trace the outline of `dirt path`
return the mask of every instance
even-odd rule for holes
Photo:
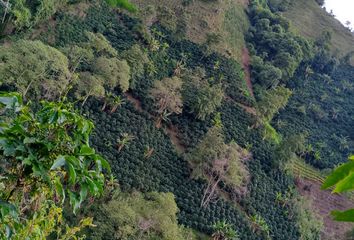
[[[242,63],[245,74],[245,77],[246,83],[252,97],[254,97],[253,86],[252,86],[250,70],[250,57],[248,49],[245,47],[242,52]]]
[[[167,127],[163,127],[163,129],[166,135],[168,135],[173,145],[175,146],[177,153],[181,154],[185,152],[186,152],[186,148],[178,136],[178,131],[177,127],[171,124]],[[137,111],[142,113],[143,112],[147,113],[153,120],[155,117],[143,109],[142,106],[141,101],[133,96],[132,93],[128,92],[126,92],[125,95],[128,101],[132,103],[134,107]]]
[[[177,152],[177,153],[182,154],[186,152],[186,147],[181,141],[178,136],[178,131],[177,127],[171,124],[169,127],[164,128],[165,133],[168,135],[171,141],[175,147]]]
[[[241,103],[235,101],[235,100],[228,96],[225,96],[225,98],[227,101],[231,101],[235,104],[239,106],[243,109],[248,113],[252,115],[257,116],[257,112],[255,108],[248,106],[245,105]]]
[[[297,188],[301,195],[309,197],[312,201],[312,206],[315,211],[323,217],[324,227],[323,231],[321,235],[323,240],[331,240],[335,239],[340,240],[346,240],[345,233],[353,229],[353,224],[333,221],[330,214],[331,210],[339,210],[341,211],[353,208],[354,205],[353,202],[346,197],[342,195],[337,194],[333,194],[329,191],[325,191],[321,190],[321,183],[315,181],[303,179],[298,179],[296,183]]]

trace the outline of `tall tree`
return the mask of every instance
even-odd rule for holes
[[[39,41],[33,41],[21,40],[9,46],[0,46],[0,66],[1,84],[12,85],[16,87],[20,93],[24,96],[30,95],[36,98],[40,98],[55,99],[67,88],[72,75],[69,70],[67,57],[55,48],[46,45]]]
[[[93,67],[94,67],[94,71],[96,74],[101,76],[104,80],[104,85],[108,87],[109,89],[113,89],[118,86],[121,90],[123,92],[127,91],[129,89],[130,73],[130,68],[128,64],[125,60],[120,60],[116,58],[98,57],[100,58],[97,58]]]
[[[259,95],[259,99],[257,104],[257,108],[260,115],[261,119],[268,122],[272,120],[275,114],[279,112],[279,110],[280,110],[285,107],[288,101],[288,100],[292,93],[291,90],[288,89],[282,86],[281,86],[276,87],[276,88],[268,90],[261,89]]]
[[[168,113],[172,113],[181,114],[183,105],[181,92],[182,86],[182,80],[175,76],[171,78],[165,78],[159,81],[155,81],[153,88],[150,91],[150,96],[154,101],[157,109],[157,113],[160,115],[167,111]]]
[[[215,84],[213,85],[208,82],[208,79],[205,79],[205,73],[203,69],[196,69],[193,73],[187,70],[187,74],[184,77],[183,96],[183,100],[185,105],[195,114],[198,119],[204,120],[208,116],[212,114],[221,104],[224,97],[224,92],[221,84]]]
[[[208,130],[208,131],[201,141],[187,156],[193,170],[193,177],[205,179],[208,183],[201,202],[201,206],[204,207],[208,205],[210,201],[214,199],[217,188],[220,182],[224,182],[228,186],[235,188],[241,187],[247,180],[249,174],[244,162],[249,156],[235,143],[225,144],[222,130],[220,126],[215,126]]]

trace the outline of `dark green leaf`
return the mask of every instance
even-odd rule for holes
[[[342,212],[338,211],[334,211],[331,213],[335,220],[337,221],[350,222],[354,222],[354,209],[352,209]]]

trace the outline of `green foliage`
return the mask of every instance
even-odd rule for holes
[[[237,231],[233,230],[231,225],[227,223],[224,221],[219,221],[213,225],[213,232],[212,236],[214,240],[238,240],[239,238]]]
[[[21,40],[9,46],[0,46],[0,74],[2,78],[0,83],[10,86],[15,86],[18,91],[25,97],[32,97],[38,99],[46,98],[47,99],[56,99],[65,91],[71,78],[71,74],[68,68],[68,60],[65,55],[56,49],[38,41]]]
[[[89,146],[89,137],[93,128],[93,123],[85,119],[74,111],[71,105],[62,103],[42,102],[40,108],[34,112],[31,105],[23,105],[21,97],[17,94],[2,93],[0,99],[2,114],[0,141],[0,185],[1,189],[0,198],[0,234],[1,238],[9,239],[13,234],[14,239],[43,239],[56,232],[59,236],[72,233],[76,234],[77,230],[65,227],[62,221],[62,207],[67,196],[75,213],[83,202],[90,196],[98,196],[103,192],[104,182],[103,169],[110,170],[109,164]],[[81,226],[91,225],[91,219],[85,219]]]
[[[93,67],[94,67],[94,72],[99,75],[103,77],[105,81],[105,85],[112,89],[117,86],[124,92],[128,90],[129,88],[130,72],[130,68],[128,64],[125,60],[121,60],[114,58],[99,57],[96,61]]]
[[[261,119],[262,119],[267,122],[271,121],[273,118],[275,114],[276,114],[287,105],[288,100],[292,93],[291,90],[288,89],[282,86],[278,86],[278,87],[273,89],[267,90],[261,90],[259,94],[259,99],[257,109],[260,115]]]
[[[14,18],[13,22],[16,28],[20,30],[26,28],[32,27],[39,23],[47,20],[55,14],[59,8],[66,4],[68,0],[57,0],[59,1],[51,0],[41,0],[30,2],[23,0],[12,0],[11,3],[10,13]]]
[[[128,0],[104,0],[112,7],[117,7],[122,8],[128,10],[128,11],[133,13],[137,12],[137,9],[135,5],[129,2],[131,1]]]
[[[168,30],[168,31],[175,32],[177,29],[177,17],[174,11],[168,7],[166,6],[159,6],[157,10],[157,18],[161,26]]]
[[[208,185],[205,190],[201,205],[205,207],[214,196],[215,190],[218,184],[221,182],[230,188],[236,190],[246,185],[249,174],[244,162],[247,158],[248,154],[234,142],[227,144],[224,143],[224,138],[221,127],[215,126],[210,128],[199,144],[191,151],[187,157],[193,170],[192,175],[196,178],[201,178],[208,181]]]
[[[185,76],[185,81],[184,86],[183,97],[185,105],[195,114],[198,119],[204,120],[208,116],[212,114],[221,104],[224,96],[224,92],[221,84],[211,85],[205,77],[202,69],[198,69],[195,73],[191,73]]]
[[[136,82],[140,80],[144,75],[145,71],[145,66],[151,65],[151,63],[147,54],[145,50],[143,50],[138,44],[134,44],[130,49],[123,52],[120,55],[123,59],[127,61],[130,67],[131,71],[131,75],[130,88],[134,90],[136,86]]]
[[[119,239],[123,240],[128,239],[151,239],[174,240],[191,240],[196,239],[190,231],[178,225],[177,218],[178,207],[175,202],[173,194],[169,193],[159,193],[155,192],[145,193],[136,192],[130,193],[125,193],[118,189],[112,193],[111,198],[106,202],[91,207],[91,210],[97,218],[94,223],[100,227],[89,231],[89,235],[91,240],[100,239],[111,239],[109,240]]]
[[[180,114],[182,111],[183,105],[181,92],[182,88],[182,80],[178,77],[175,76],[171,78],[164,78],[163,80],[154,82],[154,85],[150,92],[151,97],[155,103],[158,115],[162,115],[164,113],[172,114],[173,113]]]
[[[319,240],[320,238],[320,234],[323,228],[323,221],[320,215],[315,213],[313,209],[311,208],[311,204],[310,200],[303,197],[298,197],[293,200],[293,204],[292,206],[293,208],[296,212],[297,223],[299,227],[300,233],[300,240]]]

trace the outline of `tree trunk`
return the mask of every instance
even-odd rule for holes
[[[218,185],[221,180],[220,176],[219,178],[218,176],[216,180],[214,178],[210,179],[207,187],[204,192],[203,198],[201,203],[201,207],[206,207],[210,202],[215,193],[215,191]],[[214,184],[213,182],[214,179]]]

